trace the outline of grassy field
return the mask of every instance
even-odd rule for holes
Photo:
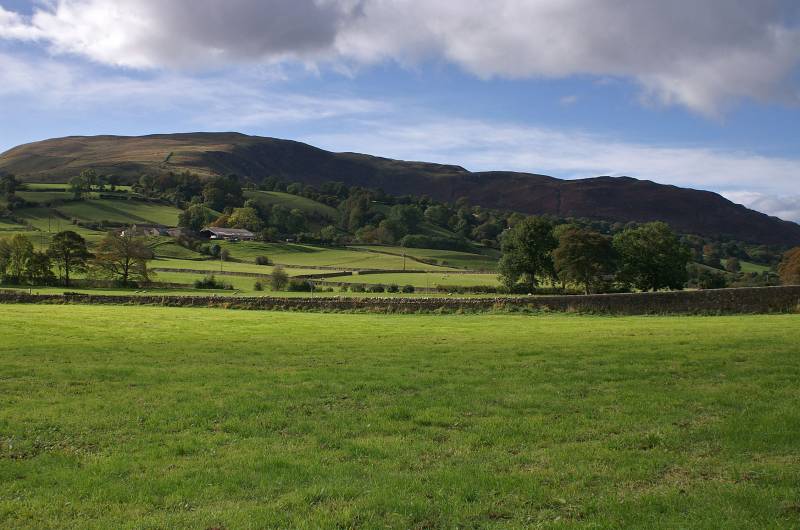
[[[401,255],[405,254],[426,261],[432,261],[438,264],[455,268],[474,270],[496,270],[499,255],[491,256],[480,254],[457,251],[430,249],[423,249],[400,247],[368,245],[356,245],[352,248],[358,248]]]
[[[0,313],[0,516],[6,528],[506,528],[539,527],[737,528],[796,527],[800,524],[800,451],[795,434],[800,430],[798,316],[619,318],[575,316],[402,316],[281,313],[134,307],[48,306],[5,306]]]
[[[467,287],[482,286],[500,286],[498,275],[490,274],[463,274],[441,273],[394,273],[392,274],[369,274],[330,278],[329,281],[351,283],[378,284],[412,285],[416,287],[428,287],[433,288],[438,285]]]
[[[279,204],[289,209],[298,209],[306,213],[316,213],[332,221],[338,220],[338,212],[335,208],[307,198],[282,192],[249,190],[245,192],[245,197],[256,201],[264,205],[272,205]]]
[[[253,261],[259,256],[266,256],[275,263],[300,266],[320,266],[340,268],[343,270],[368,269],[403,270],[404,261],[401,255],[380,254],[343,248],[334,248],[297,244],[250,242],[220,242],[221,247],[228,249],[233,258],[248,261]],[[445,271],[450,268],[421,263],[410,260],[405,260],[405,265],[408,270],[436,270]]]

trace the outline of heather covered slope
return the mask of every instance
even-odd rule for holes
[[[334,181],[382,189],[393,195],[427,195],[435,199],[452,201],[462,196],[484,207],[511,209],[530,214],[550,214],[562,217],[582,217],[623,222],[663,220],[682,232],[714,237],[726,237],[754,243],[785,245],[800,245],[800,226],[737,205],[715,193],[664,185],[630,178],[601,177],[577,180],[562,180],[542,175],[511,172],[470,172],[458,166],[395,160],[354,153],[333,153],[299,142],[231,133],[189,133],[131,137],[107,136],[59,138],[20,146],[0,155],[0,172],[13,173],[30,182],[63,182],[88,167],[132,181],[141,174],[188,170],[204,176],[234,173],[257,181],[270,176],[312,184]]]

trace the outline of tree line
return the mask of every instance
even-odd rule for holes
[[[148,269],[148,263],[154,256],[152,250],[141,237],[135,237],[129,233],[120,233],[110,232],[90,251],[85,239],[73,231],[63,231],[54,235],[47,249],[43,251],[37,251],[29,238],[22,234],[0,239],[0,282],[7,284],[53,285],[59,282],[65,286],[70,286],[72,280],[76,274],[84,274],[89,277],[110,280],[122,285],[129,285],[136,282],[150,281],[151,273]]]

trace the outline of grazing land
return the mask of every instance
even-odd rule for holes
[[[799,351],[800,316],[666,317],[358,315],[253,312],[171,308],[14,305],[0,310],[0,519],[7,528],[452,528],[590,527],[733,528],[796,527],[800,524],[800,445]]]

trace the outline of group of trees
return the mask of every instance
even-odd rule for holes
[[[4,283],[42,285],[54,284],[56,280],[55,269],[63,285],[68,286],[76,273],[87,273],[95,277],[106,278],[128,286],[132,281],[149,281],[148,261],[154,258],[153,253],[142,238],[134,237],[129,234],[109,233],[95,246],[94,253],[90,252],[84,238],[72,231],[63,231],[54,235],[48,248],[44,251],[36,251],[30,239],[21,234],[0,240],[0,280]]]
[[[688,277],[686,267],[690,259],[690,251],[665,223],[655,222],[624,230],[611,237],[587,228],[569,224],[555,225],[553,221],[544,217],[528,217],[515,224],[502,239],[502,256],[499,267],[501,279],[508,289],[534,291],[542,281],[578,285],[587,293],[606,290],[614,284],[646,291],[665,288],[682,289]]]

